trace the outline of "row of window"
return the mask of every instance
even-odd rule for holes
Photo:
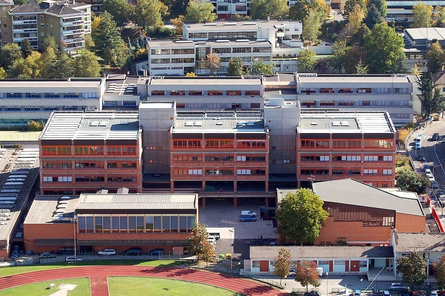
[[[60,182],[69,182],[69,183],[73,182],[73,177],[71,176],[44,176],[43,178],[43,182],[47,183]],[[103,176],[75,176],[75,182],[105,182],[105,177]],[[108,176],[107,178],[107,182],[136,182],[137,178],[128,176],[124,177],[116,176]]]
[[[224,175],[228,176],[232,176],[234,175],[234,171],[233,169],[229,169],[223,168],[225,169],[214,168],[216,169],[208,169],[204,170],[205,175],[210,176],[220,176]],[[180,168],[176,168],[174,169],[173,170],[173,175],[179,175],[177,176],[185,175],[183,176],[190,175],[200,175],[204,174],[202,169],[190,169]],[[237,169],[236,172],[237,175],[262,175],[262,176],[266,174],[266,171],[263,169]]]
[[[73,167],[71,162],[44,161],[42,164],[42,168],[55,169],[70,169]],[[87,169],[104,168],[104,162],[82,161],[84,162],[74,162],[74,169]],[[136,162],[107,162],[107,168],[136,168],[137,166]]]
[[[304,139],[300,142],[302,148],[314,148],[325,149],[330,148],[329,140],[320,140],[308,139]],[[393,148],[393,140],[375,139],[377,140],[364,140],[364,148]],[[332,148],[361,148],[361,140],[332,140]]]
[[[364,169],[363,171],[363,175],[385,175],[392,176],[393,174],[393,170],[389,169]],[[358,167],[357,169],[332,169],[332,175],[361,175],[361,171]],[[300,172],[301,175],[329,175],[329,170],[325,169],[301,169]]]
[[[42,155],[72,155],[72,146],[42,146]],[[75,155],[104,155],[104,146],[74,146],[74,151]],[[136,146],[108,146],[106,150],[108,155],[136,155]]]
[[[385,93],[399,93],[401,94],[406,93],[406,94],[410,92],[410,88],[318,88],[320,89],[312,88],[304,88],[299,91],[299,93],[305,94],[326,93],[362,93],[360,94],[367,93],[374,93],[378,94]]]
[[[210,156],[205,156],[205,162],[233,162],[234,160],[234,156],[226,155],[212,155]],[[173,157],[173,161],[186,162],[201,162],[202,158],[201,156],[187,155],[174,155]],[[266,156],[251,156],[239,155],[235,158],[237,162],[264,162],[266,158],[264,157]]]
[[[30,98],[28,99],[37,98],[37,99],[44,98],[56,98],[58,99],[63,98],[67,99],[74,98],[95,99],[99,98],[99,97],[98,93],[0,93],[0,98]]]
[[[108,215],[98,216],[78,216],[78,229],[79,233],[100,233],[119,232],[126,233],[130,232],[150,233],[154,232],[173,233],[181,232],[186,233],[195,225],[195,215],[173,215],[147,215],[115,216]]]
[[[234,140],[228,139],[206,139],[205,142],[205,148],[215,149],[218,148],[233,148],[234,144]],[[253,148],[257,149],[266,147],[266,140],[236,140],[237,148]],[[173,140],[173,148],[201,148],[201,144],[202,140]]]
[[[188,91],[184,90],[172,90],[168,91],[162,90],[151,90],[151,96],[164,96],[168,95],[173,96],[200,96],[204,95],[213,96],[224,96],[222,95],[231,96],[260,96],[260,90],[244,90],[246,91],[238,90],[209,90],[205,92],[201,91],[196,91],[192,90]]]
[[[332,158],[333,161],[338,161],[357,162],[361,162],[362,158],[361,155],[333,155]],[[365,155],[363,158],[365,162],[378,162],[376,161],[392,162],[393,160],[393,156],[391,155],[384,155],[380,156],[372,155]],[[330,161],[330,156],[328,155],[301,155],[300,160],[301,161],[315,161],[326,162]]]

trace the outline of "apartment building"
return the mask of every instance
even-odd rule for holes
[[[302,108],[319,108],[326,109],[355,110],[359,111],[364,109],[378,112],[385,111],[389,113],[395,126],[399,127],[412,122],[414,112],[412,98],[414,81],[407,75],[334,75],[312,74],[296,74],[296,98],[300,103]],[[282,96],[291,100],[294,95]],[[270,97],[280,97],[273,93]]]
[[[212,77],[166,77],[150,77],[145,81],[147,101],[160,102],[167,102],[176,101],[176,109],[193,110],[226,110],[263,109],[263,90],[261,77],[233,77],[224,79],[220,79]]]
[[[42,46],[46,37],[53,37],[57,44],[65,48],[68,53],[75,55],[81,50],[85,48],[85,35],[91,34],[91,6],[87,4],[72,2],[73,3],[64,2],[60,2],[48,0],[38,4],[34,3],[19,5],[8,11],[12,21],[12,42],[20,44],[24,39],[28,39],[31,43],[32,47],[36,49]]]
[[[39,196],[34,200],[24,223],[25,246],[27,251],[32,251],[36,253],[60,250],[72,250],[76,248],[79,254],[93,254],[107,248],[113,248],[119,252],[123,252],[130,248],[139,247],[145,252],[158,248],[162,248],[164,252],[178,256],[183,254],[189,245],[187,239],[190,234],[190,228],[198,222],[198,194],[178,194],[162,193],[134,194],[121,192],[117,194],[104,193],[82,194],[78,197],[64,200],[63,207],[57,196]]]
[[[394,187],[395,181],[396,131],[388,114],[384,112],[378,113],[322,113],[318,114],[302,112],[296,133],[296,172],[298,183],[331,180],[349,178],[353,178],[377,187]]]
[[[102,98],[105,88],[105,82],[102,78],[92,79],[78,79],[73,78],[65,80],[0,80],[0,126],[22,125],[31,120],[44,121],[48,119],[53,111],[98,111],[102,110]]]
[[[4,0],[0,1],[0,21],[1,25],[0,32],[0,48],[5,45],[12,42],[12,22],[11,18],[8,13],[13,8],[14,4],[13,0]]]
[[[40,158],[40,189],[43,194],[61,194],[74,195],[86,192],[95,192],[100,189],[107,189],[114,192],[121,187],[126,187],[132,192],[142,192],[142,169],[141,165],[142,143],[141,137],[142,133],[139,126],[138,116],[137,112],[53,112],[39,138]]]
[[[396,21],[412,23],[413,19],[413,7],[419,2],[414,0],[387,0],[387,15],[386,17],[387,21]],[[421,1],[426,5],[434,7],[441,7],[445,6],[445,1],[431,0]]]

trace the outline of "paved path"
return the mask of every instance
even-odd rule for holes
[[[88,266],[38,271],[4,277],[0,278],[0,289],[4,289],[8,288],[37,282],[72,278],[89,277],[91,282],[91,292],[92,296],[108,296],[107,277],[112,276],[125,276],[152,277],[181,280],[205,284],[230,290],[250,296],[285,296],[287,294],[255,281],[247,279],[232,277],[216,273],[189,269],[170,268],[143,266],[122,266],[112,265],[110,266]]]

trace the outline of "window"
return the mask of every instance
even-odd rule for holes
[[[120,225],[119,228],[121,232],[127,232],[128,228],[127,221],[127,216],[121,216],[119,217],[119,221]]]
[[[188,175],[202,175],[202,169],[189,169],[188,171]]]
[[[393,160],[393,156],[391,155],[387,156],[383,156],[383,161],[385,161],[392,162]]]
[[[383,175],[392,175],[392,169],[384,169],[383,171]]]
[[[364,161],[367,162],[371,162],[378,161],[378,156],[366,155],[364,157]]]
[[[377,175],[377,171],[379,170],[376,169],[364,169],[364,174],[367,175]]]
[[[329,156],[320,156],[320,161],[324,162],[325,161],[329,161]]]
[[[346,141],[344,140],[334,140],[333,143],[333,147],[336,148],[346,148]]]
[[[151,231],[149,232],[153,231],[154,227],[154,216],[145,216],[145,227],[146,231]]]
[[[114,216],[112,218],[112,230],[115,231],[119,231],[119,218],[120,217]]]

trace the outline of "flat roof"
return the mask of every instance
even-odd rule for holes
[[[400,213],[418,216],[426,216],[419,200],[411,198],[405,198],[385,191],[379,188],[351,179],[341,179],[337,180],[313,183],[313,190],[324,202],[328,202],[366,207],[389,210],[393,210]],[[279,202],[288,193],[293,193],[297,190],[283,190],[277,189],[277,197]]]
[[[386,112],[344,112],[338,113],[334,112],[324,113],[305,113],[301,112],[301,119],[297,127],[298,133],[394,133],[395,129],[388,113]]]
[[[112,77],[107,79],[106,82],[106,89],[104,94],[105,98],[107,96],[133,96],[137,95],[137,88],[138,78],[136,77],[126,77],[125,75],[122,77]]]
[[[340,75],[336,75],[309,73],[304,73],[300,74],[296,73],[297,87],[299,83],[408,83],[410,82],[407,76],[403,74],[398,74],[390,75],[392,74],[372,75],[350,75],[344,74]]]
[[[69,88],[69,87],[83,89],[81,88],[86,88],[95,87],[99,88],[102,83],[102,79],[69,80],[71,79],[65,80],[45,80],[31,79],[29,80],[0,80],[0,88],[16,88],[21,87],[26,88],[28,92],[33,89],[50,88],[50,89]]]
[[[234,41],[232,40],[227,40],[205,41],[180,40],[169,40],[161,39],[159,40],[150,40],[147,42],[149,48],[153,47],[164,48],[187,48],[199,46],[204,46],[206,45],[214,47],[220,46],[223,47],[231,46],[232,47],[241,47],[247,45],[251,46],[254,45],[263,46],[267,45],[268,46],[272,46],[271,42],[267,40],[257,40],[239,39]]]
[[[444,234],[426,233],[399,233],[395,232],[395,248],[397,252],[422,252],[426,251],[441,252],[445,252],[445,238]]]
[[[264,126],[264,121],[261,112],[185,112],[181,113],[177,113],[177,115],[173,129],[170,131],[173,133],[249,133],[265,133],[266,129]]]
[[[173,102],[153,102],[141,101],[139,105],[139,109],[170,109],[174,108],[175,103]]]
[[[26,224],[38,224],[57,223],[61,222],[58,220],[54,220],[52,219],[59,203],[59,196],[36,196],[32,204],[24,222]],[[65,201],[67,202],[64,211],[63,215],[69,219],[74,217],[74,212],[79,202],[79,197],[73,197],[70,199]]]
[[[221,21],[206,23],[185,23],[184,26],[189,32],[198,31],[209,31],[207,32],[216,31],[225,31],[223,30],[232,31],[238,31],[242,30],[249,31],[255,31],[259,28],[266,28],[281,27],[285,25],[294,25],[300,24],[301,26],[301,21],[281,20],[257,20],[253,21],[241,21],[227,22]]]
[[[81,194],[79,198],[79,202],[77,210],[132,210],[136,209],[159,210],[172,210],[197,209],[197,200],[198,196],[197,194],[163,193],[146,193],[144,194]]]
[[[445,38],[445,28],[434,27],[430,27],[428,28],[408,28],[404,30],[404,33],[408,35],[413,40],[427,40],[425,39],[432,40],[444,40]]]
[[[103,112],[53,112],[40,136],[40,140],[57,140],[61,139],[78,140],[138,140],[140,135],[140,130],[137,112]]]
[[[297,259],[302,258],[313,259],[324,258],[328,259],[333,258],[349,258],[353,259],[357,258],[393,258],[393,247],[373,247],[351,246],[250,246],[250,259],[272,259],[276,257],[280,249],[283,248],[289,251],[292,259]]]
[[[183,86],[181,85],[189,86],[191,85],[199,87],[199,85],[213,86],[214,85],[241,86],[239,85],[248,86],[257,86],[261,87],[261,79],[257,77],[253,78],[242,78],[244,77],[236,78],[217,78],[211,77],[207,78],[195,77],[162,77],[156,76],[154,77],[150,77],[149,82],[149,86],[162,86],[166,85],[171,86]]]

